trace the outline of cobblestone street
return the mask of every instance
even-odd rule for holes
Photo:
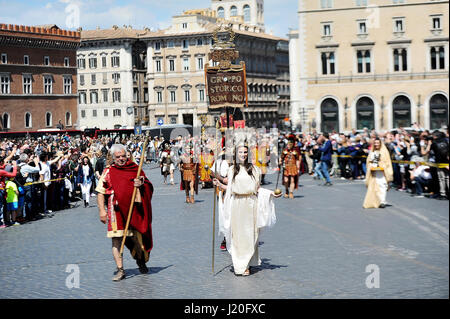
[[[301,185],[293,200],[281,198],[276,200],[277,224],[271,229],[263,230],[260,237],[260,255],[262,263],[250,277],[236,277],[231,271],[231,259],[228,253],[219,250],[221,238],[216,235],[215,274],[211,270],[212,220],[212,189],[199,190],[195,205],[185,205],[184,192],[179,191],[179,171],[175,172],[176,186],[164,185],[158,169],[150,169],[149,165],[144,170],[156,189],[152,198],[154,247],[148,264],[150,272],[142,276],[127,249],[124,254],[127,278],[119,282],[111,281],[115,267],[111,251],[111,240],[107,238],[105,226],[99,221],[95,196],[89,208],[80,207],[55,213],[54,217],[0,230],[0,298],[200,298],[237,299],[246,298],[449,298],[449,201],[413,198],[409,194],[391,190],[388,194],[389,207],[382,209],[365,210],[361,207],[366,190],[362,181],[349,182],[335,179],[332,187],[318,186],[319,182],[305,175],[300,178]],[[371,273],[369,265],[376,265],[379,270],[379,288],[368,289],[366,279]],[[67,288],[66,282],[71,274],[72,265],[79,266],[80,288]],[[268,175],[266,188],[274,189],[276,175]]]

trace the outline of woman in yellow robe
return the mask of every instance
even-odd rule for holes
[[[393,172],[391,160],[389,152],[386,147],[379,138],[375,138],[370,152],[367,158],[367,171],[365,183],[367,191],[363,205],[363,208],[384,208],[386,205],[386,195],[389,187],[389,183],[393,180]]]

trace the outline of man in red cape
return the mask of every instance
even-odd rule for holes
[[[153,247],[152,230],[152,215],[151,200],[153,192],[153,187],[150,181],[146,177],[142,170],[140,178],[136,178],[138,167],[136,163],[127,160],[125,146],[121,144],[116,144],[111,147],[114,163],[105,169],[100,179],[96,191],[99,193],[97,198],[99,210],[100,220],[108,225],[107,237],[112,239],[112,248],[113,254],[117,267],[117,272],[113,278],[114,282],[125,278],[125,272],[123,268],[123,259],[120,255],[120,250],[132,197],[134,187],[138,188],[125,244],[130,251],[133,258],[135,259],[141,273],[147,273],[148,269],[146,263],[149,259],[150,252]],[[105,211],[105,204],[107,208]]]

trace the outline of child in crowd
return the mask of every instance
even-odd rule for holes
[[[7,195],[6,199],[7,207],[5,219],[5,223],[7,226],[16,225],[20,225],[16,220],[18,208],[18,201],[19,193],[17,185],[13,182],[14,178],[10,177],[6,183],[5,188]]]

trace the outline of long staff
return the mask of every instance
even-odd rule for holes
[[[217,195],[217,186],[215,186],[213,190],[213,214],[212,235],[212,271],[214,274],[214,262],[215,234],[215,222]],[[217,170],[218,162],[217,164],[218,156],[218,152],[220,148],[218,147],[219,143],[218,134],[219,127],[219,123],[217,120],[216,125],[216,134],[215,138],[216,144],[216,149],[214,153],[214,164],[215,162],[214,168],[215,166],[214,173],[214,178],[218,179],[217,178],[217,174],[218,168]]]
[[[124,256],[123,255],[124,246],[127,235],[132,213],[134,208],[134,203],[136,195],[137,189],[137,187],[134,187],[132,195],[131,202],[129,210],[128,215],[126,226],[123,235],[123,237],[120,250],[120,257]],[[141,173],[144,160],[145,149],[146,149],[148,143],[149,137],[150,136],[147,136],[142,149],[140,160],[137,174],[136,179],[139,178]]]

